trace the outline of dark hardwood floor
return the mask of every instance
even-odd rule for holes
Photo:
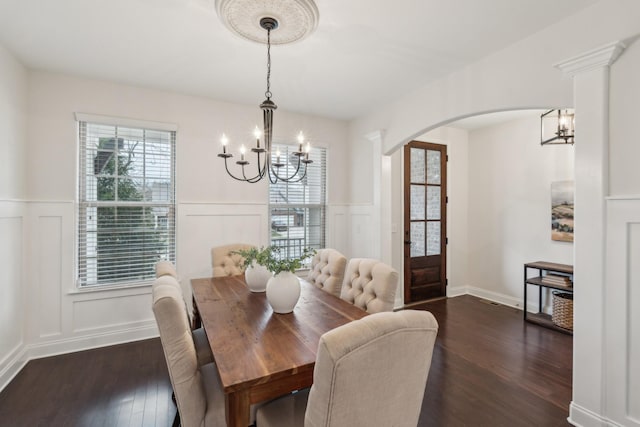
[[[522,312],[504,306],[494,305],[469,295],[426,304],[420,307],[433,312],[440,326],[420,419],[420,426],[566,426],[571,393],[572,336],[522,322]],[[170,426],[175,415],[175,407],[171,400],[171,388],[159,338],[31,361],[0,394],[0,425],[13,427],[56,426]]]
[[[420,307],[432,312],[440,325],[420,418],[419,426],[568,426],[569,405],[571,400],[572,366],[572,336],[523,321],[521,311],[469,296],[464,296],[427,303]]]
[[[30,361],[25,367],[0,394],[0,425],[14,427],[61,426],[171,426],[176,410],[171,398],[172,391],[160,340],[152,339]]]

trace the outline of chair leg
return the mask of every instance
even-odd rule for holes
[[[180,419],[179,412],[180,411],[176,410],[176,414],[172,424],[172,427],[180,427],[181,425]]]

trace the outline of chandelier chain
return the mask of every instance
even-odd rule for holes
[[[271,46],[270,41],[270,34],[271,30],[269,28],[267,31],[267,89],[265,93],[266,98],[269,99],[271,98],[272,94],[270,90],[270,83],[271,65],[271,61],[270,50]]]

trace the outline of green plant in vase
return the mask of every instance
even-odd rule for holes
[[[245,269],[251,266],[254,262],[261,265],[266,266],[269,258],[271,254],[275,247],[271,246],[264,247],[263,246],[259,248],[255,247],[248,249],[231,251],[230,254],[235,254],[239,255],[243,257],[243,266]]]
[[[245,270],[245,281],[250,291],[255,292],[264,292],[266,288],[267,283],[272,276],[272,273],[267,269],[268,260],[271,256],[273,248],[274,247],[269,246],[265,247],[253,247],[249,249],[231,251],[230,255],[236,254],[243,257],[243,266]]]
[[[310,257],[314,256],[316,252],[315,249],[307,248],[304,249],[302,254],[298,257],[290,258],[282,258],[278,256],[279,252],[279,247],[268,247],[271,249],[263,264],[275,275],[279,273],[287,271],[293,273],[297,270],[303,267],[303,261]]]

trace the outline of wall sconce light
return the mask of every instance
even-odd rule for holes
[[[558,144],[574,144],[574,129],[575,131],[574,115],[573,111],[557,109],[559,110],[549,110],[541,115],[541,145]]]

